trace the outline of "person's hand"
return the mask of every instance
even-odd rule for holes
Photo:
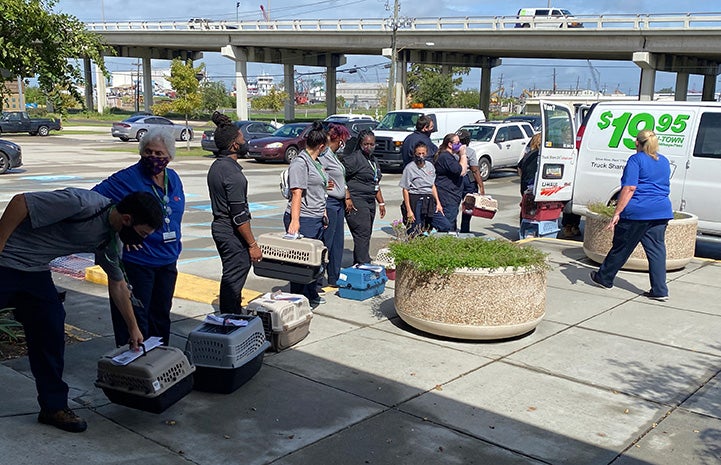
[[[296,234],[299,232],[300,224],[299,219],[291,219],[287,232],[289,234]]]
[[[143,248],[141,243],[136,245],[125,245],[125,250],[128,251],[135,250],[139,250]]]
[[[345,210],[347,213],[351,213],[353,211],[357,211],[352,200],[352,199],[347,198],[345,201]]]
[[[410,212],[409,212],[406,217],[406,221],[411,224],[414,223],[415,223],[415,218],[414,213]]]
[[[385,205],[379,205],[380,218],[383,219],[386,213],[386,210]]]
[[[437,203],[436,206],[436,210],[434,210],[438,213],[444,214],[442,205],[440,204],[442,203]]]
[[[141,332],[137,326],[133,328],[128,328],[130,336],[129,341],[129,345],[131,350],[135,351],[139,350],[140,345],[143,343],[144,339]],[[169,341],[164,341],[167,342]]]
[[[334,189],[335,185],[333,179],[329,178],[328,181],[327,186],[327,190],[331,191],[332,190]]]
[[[608,230],[613,230],[620,219],[620,214],[614,214],[608,225],[607,225],[605,229]]]
[[[252,262],[258,262],[262,260],[262,252],[260,248],[257,243],[255,243],[249,248],[249,252],[250,256]]]

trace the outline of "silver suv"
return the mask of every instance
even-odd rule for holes
[[[502,168],[515,168],[523,154],[525,148],[534,133],[534,128],[527,122],[483,122],[464,125],[460,129],[469,130],[471,137],[470,147],[475,150],[479,163],[479,170],[483,180],[487,179],[492,171]]]

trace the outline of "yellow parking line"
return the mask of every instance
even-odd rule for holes
[[[210,304],[218,304],[219,282],[217,281],[184,273],[179,273],[176,284],[174,295],[175,297],[198,302]],[[91,282],[98,284],[107,285],[107,274],[97,265],[85,269],[85,280]],[[242,295],[242,302],[248,302],[263,294],[260,292],[243,288]]]

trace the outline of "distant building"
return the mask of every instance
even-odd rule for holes
[[[25,111],[24,84],[22,79],[14,79],[16,80],[6,81],[5,84],[9,91],[9,94],[7,95],[2,103],[2,110],[7,111]]]
[[[371,108],[379,106],[380,102],[380,98],[387,90],[387,85],[379,83],[343,82],[336,83],[336,93],[338,97],[342,97],[345,101],[346,107],[353,108]]]
[[[111,73],[111,78],[109,93],[113,94],[110,89],[126,89],[133,88],[138,82],[142,90],[143,80],[143,76],[142,71],[138,77],[137,70],[130,70],[126,71],[119,71]],[[153,69],[151,72],[151,80],[153,87],[153,95],[166,95],[172,88],[167,78],[170,74],[170,69]]]

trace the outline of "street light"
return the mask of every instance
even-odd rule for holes
[[[236,3],[236,23],[239,23],[239,9],[241,2],[239,1],[237,2]]]

